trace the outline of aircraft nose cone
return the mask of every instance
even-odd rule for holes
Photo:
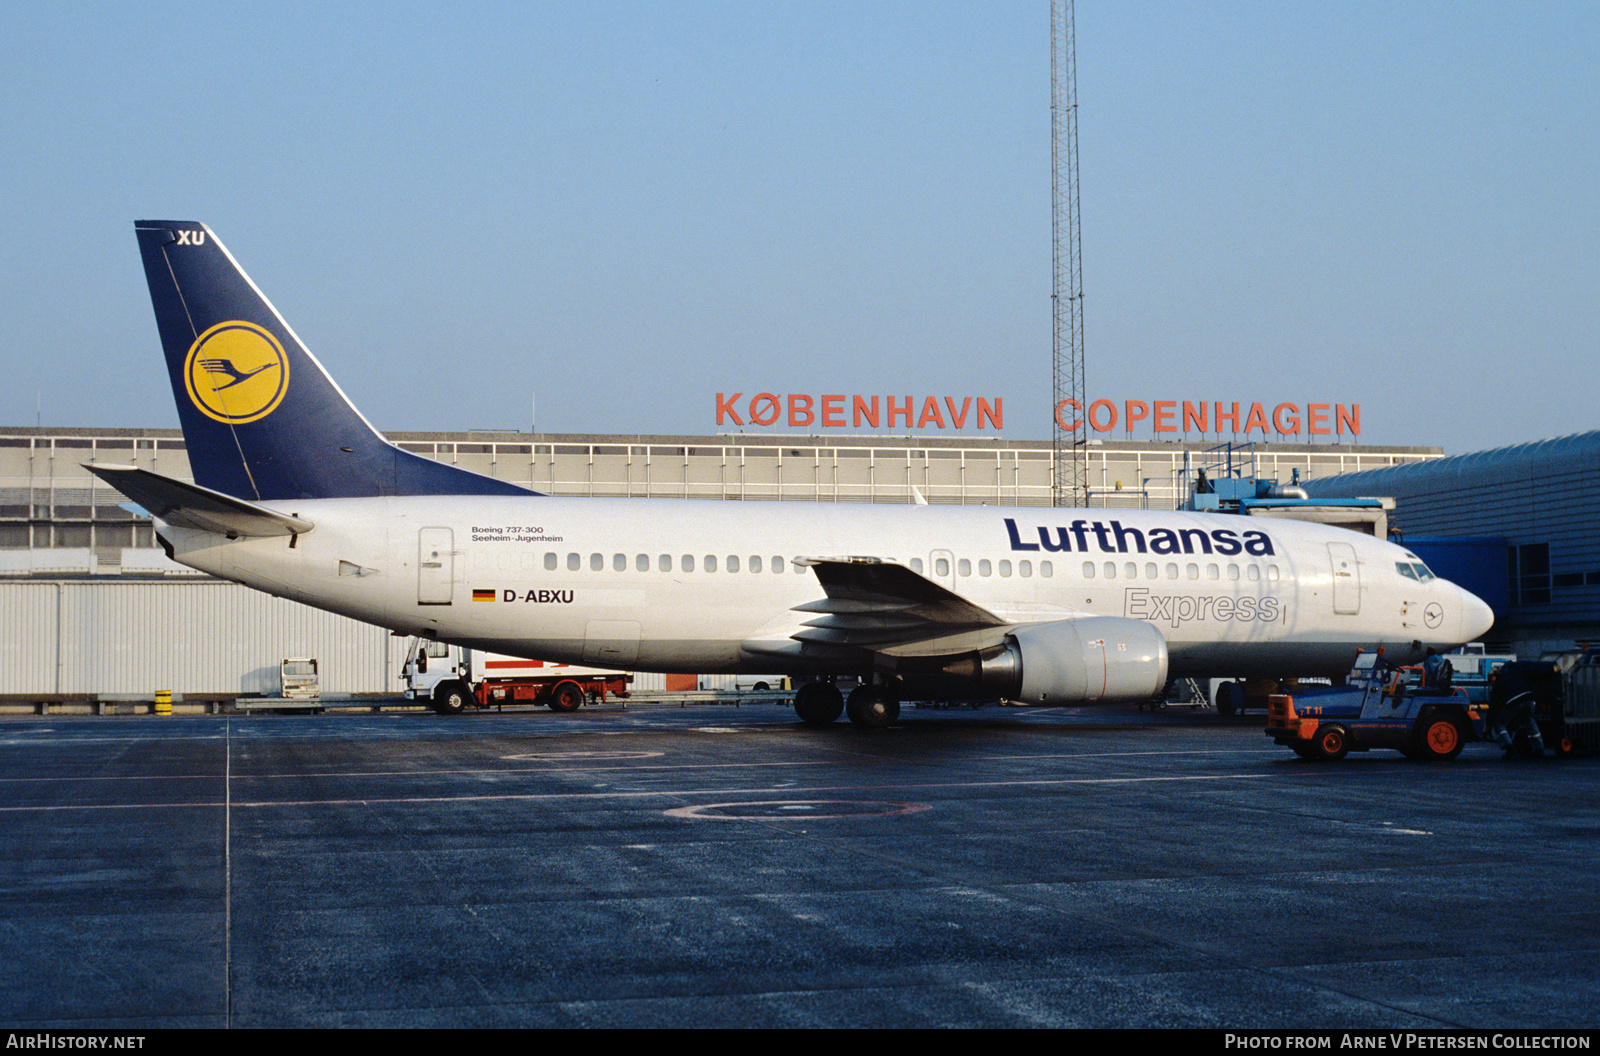
[[[1489,605],[1475,595],[1465,590],[1461,590],[1462,599],[1461,616],[1461,636],[1464,643],[1480,639],[1494,623],[1494,615]]]

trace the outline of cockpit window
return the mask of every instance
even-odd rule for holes
[[[1437,577],[1422,562],[1418,561],[1412,565],[1418,580],[1422,582],[1427,582]]]
[[[1412,565],[1406,562],[1397,562],[1396,567],[1397,571],[1401,576],[1415,580],[1417,577]]]

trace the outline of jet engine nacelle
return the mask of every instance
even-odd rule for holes
[[[1018,626],[1000,648],[944,668],[946,673],[975,677],[986,689],[1021,703],[1054,705],[1147,700],[1157,695],[1167,683],[1168,655],[1165,639],[1155,627],[1143,621],[1114,617],[1084,618]]]

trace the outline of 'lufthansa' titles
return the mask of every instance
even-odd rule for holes
[[[1146,529],[1126,527],[1116,520],[1107,522],[1076,519],[1068,526],[1036,526],[1037,543],[1030,532],[1026,539],[1013,518],[1005,518],[1011,551],[1130,553],[1146,553],[1168,555],[1201,553],[1223,555],[1273,556],[1276,552],[1270,537],[1265,531],[1191,527],[1177,528],[1161,527]]]

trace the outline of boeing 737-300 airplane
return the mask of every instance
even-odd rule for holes
[[[180,564],[398,632],[548,661],[698,673],[786,672],[802,680],[794,707],[809,724],[833,722],[846,707],[832,676],[855,676],[849,717],[867,726],[894,722],[901,698],[1065,704],[1149,699],[1172,677],[1343,675],[1358,649],[1385,648],[1388,659],[1406,662],[1478,637],[1493,621],[1488,607],[1397,545],[1339,528],[1295,521],[1176,511],[853,505],[552,497],[406,452],[385,440],[360,414],[208,228],[196,222],[139,221],[136,230],[194,476],[193,484],[132,467],[97,464],[87,467],[155,516],[161,546]]]

